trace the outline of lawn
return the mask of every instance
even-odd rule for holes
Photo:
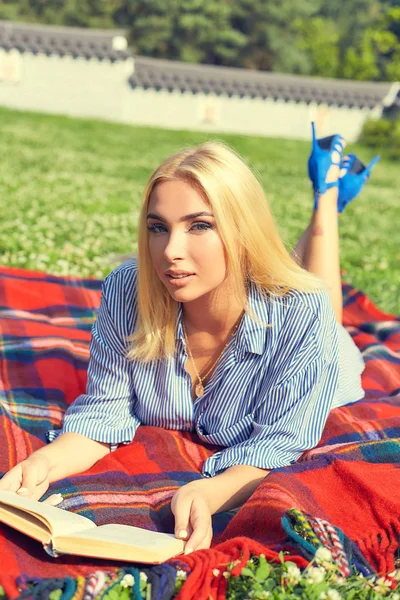
[[[0,108],[0,150],[2,159],[0,182],[0,264],[39,270],[60,275],[93,276],[101,279],[122,261],[116,257],[136,251],[137,223],[141,196],[148,176],[165,157],[183,147],[212,139],[221,139],[236,149],[256,172],[266,192],[283,237],[290,250],[307,224],[311,211],[310,183],[306,174],[306,163],[310,146],[308,142],[233,135],[213,135],[204,133],[136,127],[106,122],[20,112]],[[341,218],[341,263],[347,281],[365,292],[381,309],[400,315],[399,166],[386,160],[381,160],[361,196],[347,207]],[[351,148],[365,163],[373,156],[369,150],[352,144]]]

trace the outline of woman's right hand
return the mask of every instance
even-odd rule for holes
[[[33,454],[18,464],[7,472],[0,481],[0,490],[16,492],[23,497],[39,500],[47,490],[49,486],[49,462],[46,456]],[[52,500],[51,504],[55,503]]]
[[[0,481],[0,491],[8,491],[15,492],[22,497],[31,498],[36,501],[43,496],[51,483],[82,472],[92,467],[96,462],[110,453],[110,444],[95,441],[80,434],[72,433],[64,433],[54,441],[36,451],[26,459],[18,464],[7,472]],[[62,497],[58,495],[53,495],[46,499],[46,502],[55,505],[62,501]]]

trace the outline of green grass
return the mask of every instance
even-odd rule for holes
[[[1,158],[0,195],[0,248],[1,264],[45,271],[60,275],[92,276],[102,278],[119,263],[115,256],[136,251],[136,226],[141,196],[148,176],[165,157],[183,147],[212,139],[221,139],[236,149],[256,172],[265,189],[283,237],[290,249],[308,223],[311,212],[310,184],[306,174],[306,163],[310,146],[308,142],[233,135],[214,135],[203,133],[136,127],[105,122],[21,112],[0,108],[0,146]],[[384,310],[400,315],[399,166],[381,159],[361,196],[348,206],[341,219],[341,264],[348,282],[367,293],[374,303]],[[373,156],[369,150],[352,145],[352,149],[366,162]]]

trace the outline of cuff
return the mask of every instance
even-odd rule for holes
[[[248,444],[247,446],[239,448],[234,446],[217,452],[212,456],[206,459],[203,466],[202,473],[204,477],[213,477],[223,472],[230,467],[238,465],[247,465],[267,470],[271,470],[289,466],[296,463],[303,452],[284,453],[266,458],[265,452],[261,452],[257,445]]]

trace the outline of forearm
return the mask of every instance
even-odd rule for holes
[[[109,444],[98,442],[80,434],[74,433],[66,433],[61,435],[54,441],[36,451],[33,456],[38,456],[43,457],[48,461],[49,471],[49,482],[51,483],[65,477],[85,471],[110,452]]]
[[[239,506],[248,500],[258,486],[270,471],[246,465],[236,465],[227,469],[222,473],[211,478],[199,480],[193,482],[194,487],[199,486],[206,495],[211,513],[212,514],[233,509]]]

